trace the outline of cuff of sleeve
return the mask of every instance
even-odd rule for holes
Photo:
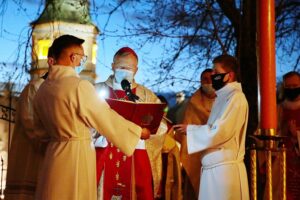
[[[195,125],[188,125],[187,128],[187,133],[186,131],[187,137],[186,135],[187,139],[187,149],[189,154],[197,152],[195,148],[195,143],[196,143],[195,139],[194,135],[195,137],[197,126]]]
[[[99,147],[103,148],[108,146],[108,143],[105,137],[104,136],[100,136],[95,140],[94,145],[95,147]]]
[[[124,139],[124,142],[127,142],[127,148],[123,150],[121,149],[123,153],[127,155],[127,156],[131,156],[134,152],[137,145],[140,139],[142,131],[142,128],[136,125],[135,125],[131,127],[127,130],[131,133],[132,133],[132,136],[129,140],[128,138]]]
[[[205,134],[208,130],[207,131],[208,127],[207,125],[188,125],[187,128],[187,149],[189,154],[195,153],[201,151],[205,149],[207,145],[204,141]]]

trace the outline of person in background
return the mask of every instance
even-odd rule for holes
[[[286,177],[287,185],[287,199],[290,200],[298,199],[300,195],[300,148],[299,144],[300,140],[300,75],[297,71],[292,71],[287,73],[283,77],[283,101],[279,104],[278,109],[278,131],[281,136],[287,136],[285,143],[287,148],[286,155],[287,179]],[[281,183],[280,179],[278,175],[280,170],[279,168],[280,164],[280,159],[278,154],[273,163],[273,197],[275,200],[281,198],[280,191],[280,187]]]
[[[201,87],[192,95],[187,104],[183,120],[183,124],[187,124],[202,125],[206,124],[211,111],[212,106],[216,96],[214,88],[213,89],[212,84],[211,77],[213,69],[206,69],[200,74],[200,79]],[[176,137],[181,144],[180,155],[180,160],[182,164],[183,168],[183,199],[190,200],[196,199],[198,198],[200,179],[201,158],[201,153],[199,152],[191,154],[188,154],[186,136],[182,135],[178,135]],[[201,132],[198,133],[201,134]]]
[[[164,116],[166,117],[167,114],[169,109],[169,104],[167,100],[164,96],[160,95],[157,96],[161,103],[165,103],[166,105],[166,106],[164,110]]]
[[[212,84],[216,92],[217,97],[211,110],[211,113],[206,124],[202,125],[185,124],[175,125],[174,128],[178,133],[187,135],[187,148],[189,154],[201,152],[201,160],[202,168],[198,169],[201,173],[200,186],[198,199],[216,199],[221,200],[230,199],[249,200],[249,192],[246,168],[244,162],[246,133],[248,118],[248,104],[239,82],[239,66],[237,60],[233,57],[229,55],[222,55],[215,58],[213,62]]]
[[[21,93],[18,102],[16,116],[15,115],[16,122],[11,143],[9,147],[8,167],[6,183],[5,196],[5,200],[32,200],[34,199],[36,187],[38,179],[38,175],[43,157],[42,147],[34,133],[33,106],[33,100],[40,86],[44,80],[42,77],[46,72],[43,70],[37,70],[38,74],[37,78],[30,80]],[[50,47],[48,51],[48,60],[49,70],[54,63],[52,47]]]
[[[163,164],[162,177],[162,184],[161,188],[162,194],[160,199],[164,199],[169,200],[175,199],[179,200],[182,199],[181,176],[181,170],[179,154],[179,150],[180,144],[175,141],[174,135],[174,131],[172,127],[172,122],[166,117],[168,110],[168,103],[165,97],[158,95],[158,97],[162,103],[166,103],[166,109],[163,111],[165,112],[163,120],[166,123],[162,123],[167,127],[164,127],[167,131],[164,141],[162,151],[162,160]]]
[[[99,181],[98,188],[98,199],[124,198],[125,199],[153,199],[161,196],[161,192],[160,188],[161,184],[162,163],[161,158],[161,151],[164,138],[165,129],[161,126],[155,135],[151,135],[150,139],[146,140],[140,140],[135,148],[134,155],[129,157],[120,152],[118,148],[112,144],[109,138],[99,137],[96,142],[97,158],[97,180]],[[160,102],[156,95],[151,91],[145,87],[135,82],[134,78],[138,68],[138,57],[134,50],[128,47],[123,47],[116,52],[113,58],[112,68],[113,73],[106,81],[95,85],[97,92],[105,98],[109,98],[129,101],[128,97],[123,89],[122,90],[121,81],[125,79],[129,81],[131,85],[132,93],[139,97],[139,102],[156,102]]]
[[[176,102],[175,106],[171,107],[168,112],[167,114],[167,118],[171,121],[172,121],[173,124],[177,124],[182,123],[183,118],[187,103],[188,100],[185,97],[185,93],[181,91],[181,92],[176,93]]]
[[[90,82],[80,79],[79,75],[76,73],[75,68],[83,65],[87,58],[84,54],[83,44],[84,40],[70,35],[64,35],[55,39],[52,45],[55,63],[52,67],[46,80],[40,87],[34,99],[35,132],[41,140],[48,140],[44,160],[40,174],[35,199],[40,200],[72,200],[79,199],[86,200],[90,199],[93,200],[97,198],[96,177],[96,160],[95,151],[90,132],[91,127],[102,133],[123,152],[127,155],[132,154],[140,138],[147,139],[150,135],[149,129],[143,129],[131,122],[126,120],[110,108],[107,103],[99,98],[94,87]]]

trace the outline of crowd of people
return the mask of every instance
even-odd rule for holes
[[[134,77],[138,70],[138,56],[134,50],[128,47],[124,47],[118,50],[113,57],[112,68],[113,73],[106,81],[93,85],[89,82],[81,79],[76,71],[86,60],[83,47],[84,40],[70,35],[64,35],[55,39],[48,52],[49,71],[43,78],[29,82],[21,94],[17,109],[16,124],[9,150],[7,181],[5,192],[5,200],[64,200],[157,199],[184,199],[188,200],[201,199],[249,199],[249,191],[246,167],[244,163],[246,131],[248,120],[248,104],[242,89],[239,76],[239,65],[235,57],[228,55],[220,55],[213,59],[213,69],[205,69],[200,76],[201,86],[188,101],[183,101],[184,93],[178,93],[178,104],[185,105],[166,110],[156,134],[150,134],[150,130],[141,127],[127,120],[112,109],[106,102],[106,98],[127,101],[132,100],[122,85],[122,80],[127,80],[131,86],[131,93],[138,97],[138,101],[145,103],[168,103],[164,97],[155,95],[151,90],[135,82]],[[299,196],[300,126],[300,75],[296,72],[289,72],[283,78],[285,100],[279,105],[280,134],[289,136],[287,156],[287,191],[289,199]],[[99,97],[99,93],[107,95]]]

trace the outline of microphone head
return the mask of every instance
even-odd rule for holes
[[[131,88],[130,82],[128,80],[124,79],[121,81],[121,85],[122,89],[126,91],[126,90],[130,90]]]

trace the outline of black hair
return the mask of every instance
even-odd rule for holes
[[[168,101],[167,100],[164,96],[160,95],[156,96],[159,98],[162,103],[166,103],[168,106]]]
[[[54,57],[53,52],[53,46],[51,46],[48,48],[48,52],[47,56],[48,58],[51,57],[53,58]]]
[[[200,76],[201,80],[204,74],[210,72],[208,73],[212,73],[213,70],[210,68],[205,68],[207,69],[203,70]]]
[[[219,63],[223,65],[221,66],[229,72],[229,71],[233,71],[235,74],[235,79],[238,81],[240,81],[240,69],[239,64],[236,58],[230,55],[224,54],[225,55],[216,56],[218,57],[214,58],[213,63]]]
[[[289,71],[291,72],[287,72],[287,73],[283,75],[283,81],[284,81],[288,78],[292,77],[293,76],[298,76],[300,79],[300,73],[296,71]]]
[[[52,47],[53,53],[54,58],[57,59],[60,57],[63,51],[64,50],[72,46],[80,46],[84,41],[84,40],[71,35],[63,35],[55,39],[51,47]]]

